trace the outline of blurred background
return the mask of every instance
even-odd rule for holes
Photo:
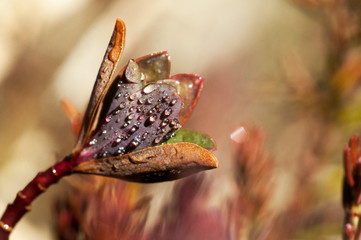
[[[216,155],[219,161],[219,168],[201,175],[200,189],[208,189],[199,193],[210,209],[217,212],[217,220],[225,224],[225,234],[216,239],[340,239],[343,217],[341,200],[342,172],[342,148],[351,135],[359,132],[361,115],[358,83],[361,73],[357,66],[361,63],[360,44],[359,4],[355,1],[291,0],[232,0],[184,1],[108,0],[104,1],[86,0],[73,1],[45,0],[0,0],[0,207],[1,211],[34,176],[70,152],[76,141],[68,120],[61,108],[60,99],[68,99],[81,113],[85,110],[98,69],[113,29],[116,18],[120,18],[127,24],[126,45],[120,65],[124,66],[130,58],[135,58],[157,51],[168,50],[172,61],[171,73],[197,73],[205,78],[204,87],[196,109],[185,127],[209,134],[217,143]],[[53,202],[69,193],[68,181],[78,181],[73,176],[63,180],[34,202],[33,208],[13,231],[12,239],[56,239]],[[145,196],[152,196],[147,213],[148,218],[144,230],[150,237],[145,239],[168,239],[155,236],[153,227],[168,201],[173,201],[182,190],[173,185],[187,186],[189,180],[129,187],[137,190],[136,199]],[[231,140],[230,135],[238,126],[246,126],[250,134],[247,143]],[[178,239],[210,239],[199,237],[183,237]],[[257,158],[250,164],[246,163],[251,158]]]

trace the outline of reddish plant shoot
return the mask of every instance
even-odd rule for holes
[[[359,136],[356,135],[351,137],[348,145],[345,145],[343,154],[344,166],[343,194],[343,206],[345,214],[343,232],[343,238],[348,240],[361,238],[361,227],[360,214],[359,210],[361,202],[361,149]]]

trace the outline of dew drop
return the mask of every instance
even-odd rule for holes
[[[122,126],[122,128],[126,128],[129,124],[128,123],[124,123]]]
[[[108,122],[106,123],[110,122],[111,118],[111,115],[109,115],[105,118],[105,122]]]
[[[154,84],[150,84],[146,86],[145,86],[142,91],[143,91],[144,94],[148,94],[152,92],[157,88],[158,88],[158,86]]]
[[[166,119],[163,121],[161,122],[160,127],[164,128],[165,127],[169,124],[168,123],[167,121],[164,121],[168,119]]]
[[[138,130],[138,127],[137,126],[133,126],[129,131],[130,134],[132,134]]]
[[[178,121],[177,119],[172,119],[169,124],[172,128],[173,127],[177,125]]]
[[[110,154],[106,151],[105,150],[102,154],[102,157],[108,157],[109,155]]]
[[[148,119],[147,119],[150,123],[154,123],[157,119],[157,116],[155,115],[150,115],[152,116],[148,117]]]
[[[89,145],[93,145],[96,144],[97,140],[98,139],[93,138],[95,139],[92,139],[89,143]]]
[[[135,94],[133,94],[129,96],[129,100],[132,101],[135,99]]]
[[[115,142],[120,143],[121,142],[121,138],[117,138],[115,141]]]
[[[163,111],[165,112],[163,112],[161,117],[164,118],[169,117],[171,115],[172,111],[172,109],[170,108],[167,109]]]
[[[138,142],[140,143],[141,141],[141,136],[139,135],[137,135],[134,139]]]
[[[137,119],[137,120],[142,121],[146,118],[145,117],[144,115],[140,115]]]
[[[128,121],[132,120],[135,116],[134,114],[130,114],[126,117],[126,121]]]
[[[115,110],[117,111],[114,111],[113,115],[118,115],[120,112],[120,110]]]
[[[120,122],[120,118],[119,117],[116,121],[116,123],[119,123]]]
[[[120,103],[119,107],[120,109],[124,109],[125,107],[125,103],[123,102],[121,103]]]
[[[125,151],[124,147],[119,147],[117,151],[118,154],[123,154]]]
[[[162,140],[162,138],[160,137],[158,137],[154,139],[153,143],[155,144],[159,144]]]
[[[145,102],[147,105],[151,105],[153,101],[153,98],[149,98],[145,100],[147,101]]]
[[[136,108],[136,112],[140,113],[141,111],[142,113],[142,107],[138,106]]]
[[[103,129],[102,134],[106,134],[107,132],[108,131],[104,130]]]
[[[162,97],[162,102],[167,103],[169,103],[170,99],[169,100],[169,96],[166,95]]]
[[[177,99],[175,98],[171,100],[170,105],[171,106],[175,105],[177,103]]]
[[[130,143],[131,148],[132,147],[136,147],[139,146],[140,143],[137,141],[136,140],[132,140]]]
[[[148,134],[148,132],[144,132],[146,133],[143,133],[142,138],[141,136],[142,140],[145,140],[147,138]]]
[[[138,104],[144,104],[145,102],[145,100],[141,98],[138,100]]]
[[[122,94],[120,93],[118,94],[117,94],[116,98],[121,98],[122,96]]]

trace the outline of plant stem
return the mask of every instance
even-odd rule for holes
[[[74,167],[75,163],[73,155],[69,155],[62,160],[51,167],[45,171],[38,173],[35,177],[23,190],[18,192],[15,199],[12,204],[8,204],[8,205],[0,220],[0,240],[5,240],[9,239],[9,236],[14,227],[17,223],[23,216],[26,213],[31,209],[31,202],[37,197],[41,194],[51,185],[58,182],[61,178],[70,174],[70,170]]]

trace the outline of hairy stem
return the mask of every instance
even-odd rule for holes
[[[23,190],[18,192],[15,199],[12,203],[8,205],[0,220],[0,240],[5,240],[9,239],[9,236],[14,227],[21,218],[31,209],[31,205],[32,201],[45,191],[49,186],[53,184],[58,182],[61,178],[70,174],[70,170],[75,166],[74,156],[70,155],[62,160],[51,167],[45,171],[38,173],[35,177]]]

